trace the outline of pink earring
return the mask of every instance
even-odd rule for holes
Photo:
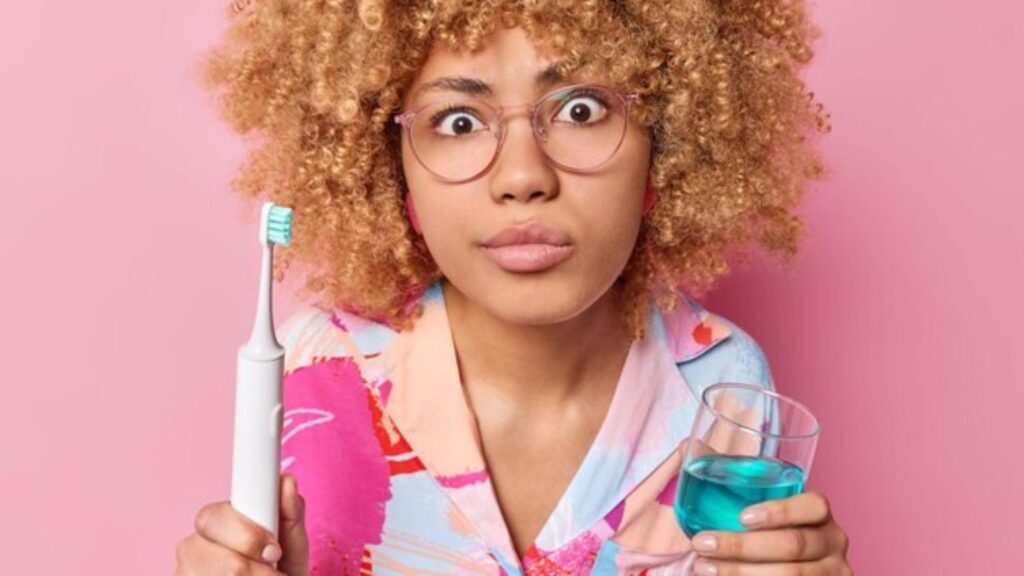
[[[643,215],[647,215],[656,203],[657,196],[657,192],[651,185],[649,180],[648,182],[645,191],[643,207]]]
[[[405,206],[411,226],[416,233],[422,236],[422,231],[414,207],[411,194],[407,192],[405,195]]]

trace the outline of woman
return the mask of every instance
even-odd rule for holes
[[[849,574],[846,536],[831,517],[827,499],[816,491],[753,507],[741,516],[750,533],[705,532],[686,539],[672,515],[672,495],[700,391],[721,380],[773,386],[763,353],[747,333],[688,298],[726,271],[725,250],[754,241],[784,256],[793,255],[800,222],[793,212],[805,180],[822,171],[807,138],[814,128],[827,129],[826,116],[808,96],[795,70],[809,59],[810,30],[799,3],[459,3],[293,2],[263,0],[241,10],[227,43],[210,54],[206,78],[223,92],[224,117],[238,130],[264,136],[237,183],[241,192],[295,208],[295,239],[282,260],[307,265],[308,285],[322,300],[295,313],[277,331],[287,351],[280,543],[223,503],[207,504],[196,517],[196,531],[178,546],[178,574],[682,574]]]

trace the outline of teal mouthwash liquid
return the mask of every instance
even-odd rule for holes
[[[739,515],[745,507],[764,501],[789,497],[800,493],[803,489],[805,476],[800,468],[780,460],[742,456],[732,456],[715,454],[693,459],[685,469],[679,482],[675,503],[675,514],[678,523],[689,538],[702,530],[747,531],[739,522]]]

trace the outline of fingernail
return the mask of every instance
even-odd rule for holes
[[[279,560],[282,556],[282,552],[280,548],[275,544],[271,544],[266,546],[263,550],[262,555],[263,560],[269,563],[275,562]]]
[[[694,566],[694,572],[696,576],[716,576],[718,572],[717,566],[713,563],[703,559],[699,559]]]
[[[694,548],[702,552],[709,552],[714,551],[717,547],[717,541],[715,537],[711,535],[699,535],[694,539],[693,544]]]
[[[740,517],[740,522],[746,526],[751,527],[758,526],[764,524],[767,518],[767,512],[764,508],[753,507],[742,513]]]

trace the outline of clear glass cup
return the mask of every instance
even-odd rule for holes
[[[757,385],[722,383],[708,387],[703,393],[690,437],[686,443],[675,502],[675,514],[678,523],[689,538],[703,530],[747,531],[738,518],[744,508],[763,501],[785,498],[801,493],[809,473],[820,431],[816,418],[803,404]]]

